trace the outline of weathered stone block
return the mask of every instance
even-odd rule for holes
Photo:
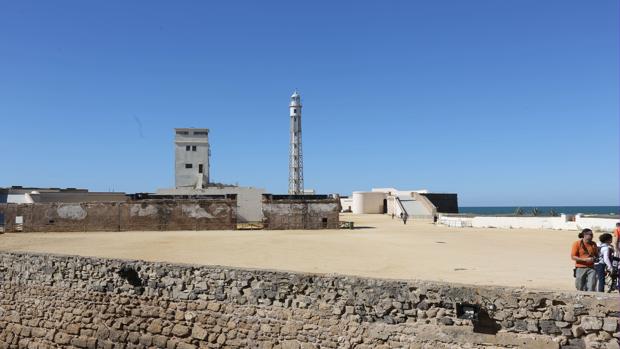
[[[72,345],[79,348],[88,348],[88,339],[89,338],[80,336],[81,337],[73,337],[70,342],[71,344]]]
[[[583,336],[585,334],[585,330],[580,326],[573,326],[572,328],[572,332],[573,336],[578,338],[579,337]]]
[[[61,345],[65,345],[70,343],[72,337],[69,335],[63,332],[58,332],[54,337],[54,342]]]
[[[581,319],[581,326],[584,330],[588,331],[589,330],[598,330],[602,329],[603,323],[603,322],[600,318],[589,316],[583,316]]]
[[[613,340],[606,343],[605,349],[620,349],[620,342],[617,340]]]
[[[166,349],[173,349],[177,348],[179,341],[175,339],[171,339],[167,341],[166,345]]]
[[[156,334],[158,334],[162,332],[162,321],[159,319],[154,319],[148,326],[146,329],[149,333]]]
[[[527,322],[524,320],[515,320],[514,323],[514,330],[520,332],[524,332],[528,330],[527,326]]]
[[[140,336],[139,343],[141,344],[148,347],[149,346],[151,346],[153,336],[150,334],[143,334]]]
[[[569,339],[567,345],[564,345],[560,348],[565,349],[586,349],[586,345],[583,339],[577,338],[573,339]]]
[[[189,336],[191,332],[190,328],[184,325],[180,324],[175,324],[172,329],[171,333],[178,337],[185,337]]]
[[[533,319],[529,319],[527,320],[526,321],[526,328],[528,332],[530,332],[537,333],[539,330],[539,320]]]
[[[112,329],[110,331],[109,339],[113,342],[123,343],[126,339],[128,334],[128,332],[122,330]]]
[[[428,310],[430,306],[424,299],[423,301],[422,301],[416,305],[416,308],[420,310]]]
[[[139,343],[140,337],[140,333],[138,332],[130,332],[127,337],[127,341],[130,343],[136,344]]]
[[[183,342],[179,342],[176,346],[176,349],[195,349],[198,348],[194,345],[190,343]]]
[[[282,341],[281,348],[284,349],[300,349],[301,347],[300,343],[298,341],[294,340],[287,340],[283,342]]]
[[[192,331],[191,336],[196,339],[202,340],[206,339],[208,335],[208,331],[204,328],[200,326],[196,325],[194,325],[192,329]]]
[[[44,337],[47,331],[45,328],[42,328],[36,327],[32,329],[31,334],[34,337],[40,338]]]
[[[168,337],[161,335],[153,335],[152,340],[153,346],[154,346],[158,348],[165,348],[168,340]]]
[[[102,324],[103,325],[99,325],[96,332],[96,337],[99,339],[106,339],[110,336],[109,335],[110,332],[106,326]]]
[[[565,311],[563,318],[563,320],[569,322],[573,322],[576,320],[574,312],[572,309],[569,309]]]
[[[209,302],[207,306],[207,310],[213,311],[214,312],[218,312],[220,309],[220,304],[216,302]]]
[[[541,333],[546,334],[560,334],[561,330],[556,326],[555,321],[551,320],[540,320],[539,323]]]
[[[453,325],[454,323],[453,319],[448,317],[444,317],[440,319],[439,322],[444,325],[449,326]]]
[[[618,324],[618,318],[605,318],[603,324],[603,330],[610,332],[614,332],[617,330]]]
[[[67,333],[74,335],[78,335],[80,334],[81,326],[80,324],[70,323],[72,324],[67,325],[66,329],[65,329]]]

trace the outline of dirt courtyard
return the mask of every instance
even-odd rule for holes
[[[386,215],[361,215],[341,214],[341,220],[355,221],[356,230],[216,231],[130,232],[43,233],[9,233],[0,235],[0,250],[40,252],[131,259],[298,271],[320,273],[333,273],[396,279],[418,279],[484,285],[522,286],[538,289],[573,290],[572,263],[569,256],[570,244],[576,239],[577,231],[555,231],[551,230],[450,228],[426,222],[407,221],[407,225]]]

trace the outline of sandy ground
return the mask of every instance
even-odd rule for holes
[[[429,223],[408,221],[407,225],[386,215],[359,215],[343,214],[340,219],[354,221],[358,229],[350,230],[224,231],[42,233],[13,233],[0,235],[0,250],[44,252],[118,258],[287,270],[322,273],[334,273],[397,279],[418,279],[486,285],[522,286],[539,289],[573,289],[572,264],[569,255],[570,246],[578,232],[564,231],[517,229],[512,230],[498,229],[450,228]]]

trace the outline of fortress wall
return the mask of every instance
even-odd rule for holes
[[[618,295],[523,290],[514,288],[482,287],[415,281],[385,280],[333,275],[322,275],[269,271],[67,256],[0,252],[0,348],[41,348],[64,347],[87,348],[271,348],[460,348],[466,345],[472,348],[618,348]],[[480,306],[478,322],[458,318],[459,307],[465,303]]]
[[[338,199],[291,199],[273,199],[268,196],[263,196],[262,207],[265,223],[265,228],[273,230],[288,229],[339,229],[339,220],[340,204]]]
[[[0,213],[4,213],[5,221],[5,231],[9,232],[14,231],[34,232],[57,231],[69,232],[76,231],[120,231],[143,230],[193,230],[236,229],[236,201],[232,199],[211,199],[209,200],[145,200],[121,202],[64,203],[4,204],[0,204]],[[16,223],[17,216],[23,217],[23,223],[20,228]]]

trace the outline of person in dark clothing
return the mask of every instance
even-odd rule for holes
[[[604,292],[605,284],[605,278],[607,274],[612,274],[613,270],[613,257],[614,251],[612,246],[611,246],[613,238],[611,234],[605,233],[600,235],[599,239],[601,243],[598,246],[598,260],[594,264],[595,271],[597,276],[597,292]]]

